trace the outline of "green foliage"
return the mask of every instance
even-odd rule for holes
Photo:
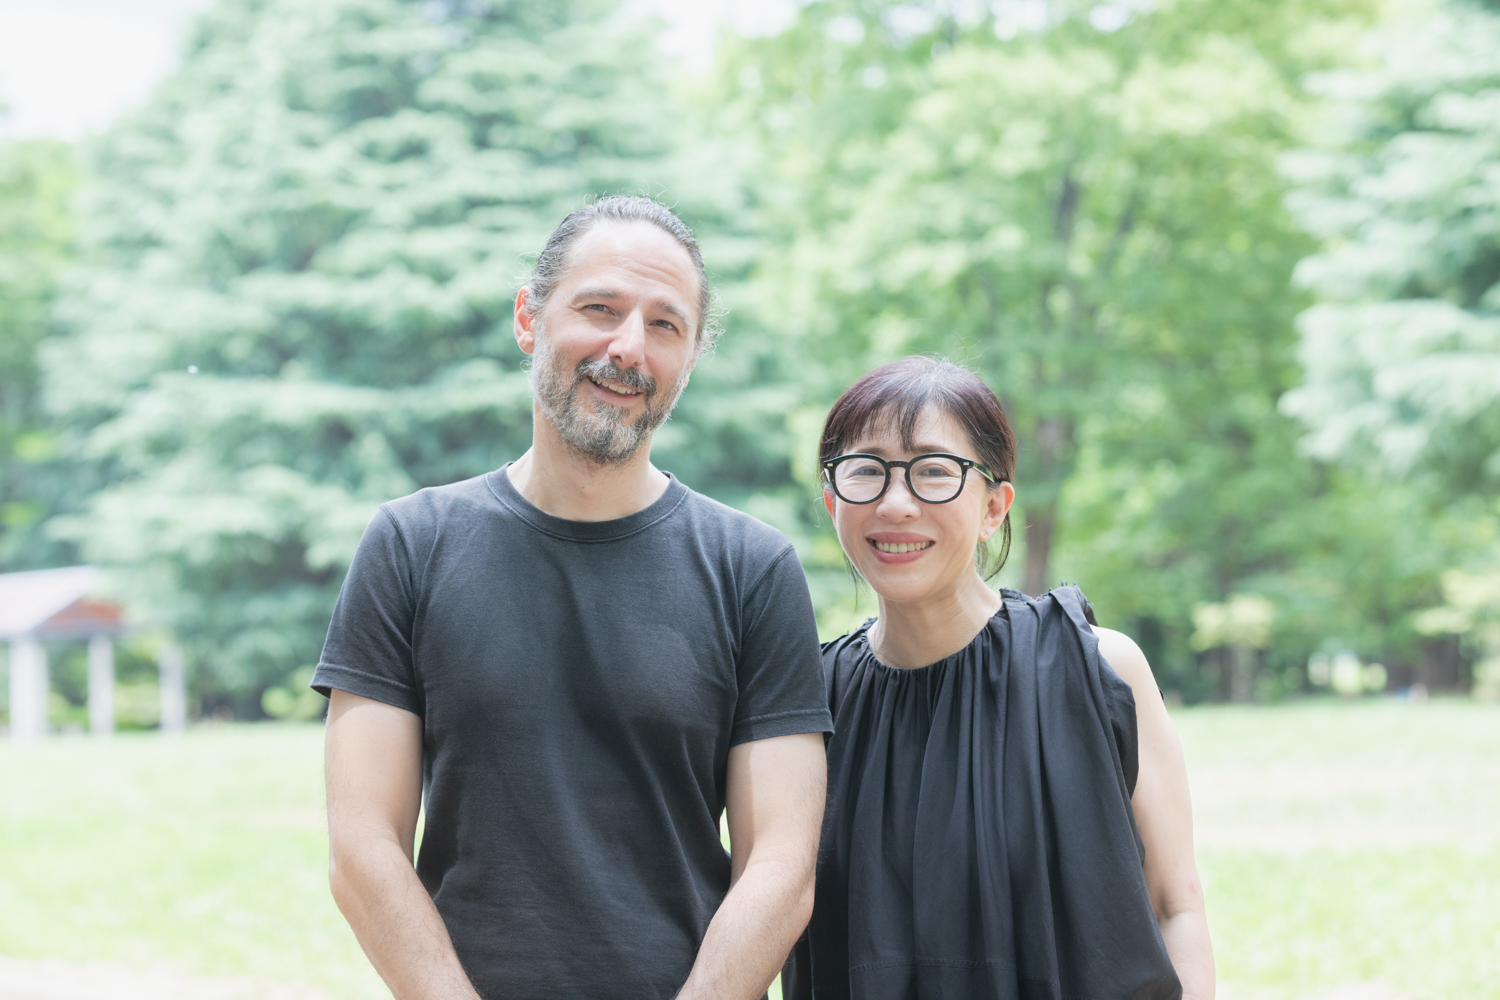
[[[1391,547],[1408,549],[1415,540],[1437,554],[1426,568],[1424,593],[1398,618],[1408,633],[1442,634],[1433,616],[1410,613],[1436,603],[1439,573],[1466,561],[1492,573],[1496,525],[1492,502],[1500,488],[1500,88],[1500,10],[1460,0],[1398,4],[1390,21],[1369,39],[1367,65],[1319,75],[1312,84],[1329,104],[1320,143],[1286,158],[1287,171],[1299,184],[1290,201],[1300,219],[1325,245],[1301,264],[1296,277],[1321,300],[1299,317],[1304,382],[1286,395],[1282,407],[1311,429],[1302,446],[1312,455],[1366,471],[1385,494],[1399,478],[1411,518],[1398,521],[1417,538],[1393,531]],[[1443,588],[1449,611],[1464,607],[1462,576],[1447,572]],[[1463,631],[1474,653],[1489,659],[1491,646],[1478,619]]]
[[[41,405],[41,378],[36,356],[37,345],[50,331],[49,312],[58,276],[70,253],[74,233],[68,205],[75,181],[71,149],[62,143],[38,140],[0,142],[0,469],[0,570],[35,568],[67,557],[66,548],[50,544],[39,529],[45,518],[61,509],[66,478],[58,463],[55,436],[45,422]]]
[[[314,668],[303,668],[290,673],[284,686],[270,687],[262,694],[261,705],[267,716],[289,722],[304,722],[319,719],[325,710],[327,703],[321,695],[309,687],[313,678]]]
[[[1305,689],[1308,656],[1346,651],[1389,666],[1394,684],[1429,678],[1441,637],[1416,616],[1443,601],[1442,579],[1489,529],[1500,420],[1494,401],[1496,237],[1493,7],[1400,8],[1385,43],[1360,54],[1374,0],[977,4],[820,0],[773,38],[727,38],[706,77],[671,77],[650,35],[603,1],[220,0],[201,18],[180,71],[139,111],[82,151],[77,265],[48,319],[59,264],[71,251],[69,150],[40,144],[0,146],[0,218],[21,220],[0,230],[0,420],[0,562],[9,567],[73,561],[70,544],[107,568],[137,619],[172,629],[186,646],[203,705],[296,718],[312,710],[300,690],[360,531],[379,501],[492,469],[527,446],[531,403],[509,327],[511,295],[528,254],[565,212],[594,193],[659,193],[696,229],[728,311],[727,332],[658,436],[653,459],[691,485],[781,527],[799,545],[825,635],[845,631],[870,611],[822,517],[812,456],[826,406],[859,373],[898,354],[936,350],[977,366],[1001,395],[1020,435],[1017,557],[1000,582],[1037,591],[1063,577],[1083,584],[1104,620],[1139,639],[1167,685],[1193,700],[1247,692],[1230,677],[1250,668],[1260,698]],[[1194,646],[1194,610],[1250,597],[1271,602],[1267,642]],[[41,421],[35,343],[60,324],[41,352],[51,420]],[[1370,455],[1404,477],[1373,486],[1361,470]],[[1310,133],[1322,146],[1289,154]]]
[[[203,670],[196,682],[206,691],[258,690],[315,660],[344,568],[369,517],[382,500],[481,473],[522,452],[529,438],[529,394],[510,332],[511,295],[525,255],[587,194],[660,188],[674,143],[648,39],[621,26],[600,3],[410,3],[397,0],[327,0],[317,3],[222,0],[200,20],[182,69],[140,110],[89,149],[81,239],[84,261],[59,309],[70,329],[46,349],[49,394],[75,449],[107,481],[82,515],[56,523],[93,561],[109,566],[137,617],[171,626]]]
[[[1285,408],[1312,426],[1307,448],[1321,457],[1370,459],[1396,475],[1422,471],[1435,476],[1448,495],[1459,492],[1495,493],[1500,481],[1500,11],[1462,1],[1407,4],[1372,42],[1374,66],[1326,74],[1315,81],[1334,106],[1325,144],[1288,160],[1301,185],[1293,204],[1310,229],[1325,239],[1327,249],[1303,262],[1298,276],[1322,301],[1301,316],[1306,383],[1286,397]]]
[[[1217,652],[1194,654],[1192,608],[1255,593],[1275,604],[1272,644],[1260,657],[1262,694],[1299,689],[1307,655],[1327,645],[1415,664],[1422,655],[1407,612],[1431,601],[1451,547],[1434,544],[1445,529],[1401,486],[1372,497],[1361,479],[1297,455],[1298,426],[1277,404],[1300,380],[1294,318],[1309,300],[1288,286],[1294,267],[1317,247],[1282,206],[1288,185],[1278,166],[1312,116],[1300,83],[1307,72],[1338,65],[1370,19],[1367,3],[1161,4],[1105,23],[1088,5],[1050,4],[1047,24],[1018,25],[1000,13],[967,23],[906,5],[814,3],[779,37],[735,43],[719,72],[720,102],[761,147],[761,200],[779,249],[757,272],[775,326],[795,332],[805,363],[793,466],[810,496],[817,424],[828,402],[859,373],[896,355],[932,350],[973,363],[999,392],[1018,430],[1024,590],[1037,591],[1062,577],[1082,582],[1108,622],[1136,634],[1170,685],[1195,698],[1228,695]],[[831,632],[858,618],[832,540],[823,534],[803,549]]]
[[[1283,185],[1274,167],[1298,107],[1294,79],[1309,63],[1289,53],[1290,34],[1342,9],[1246,3],[1207,16],[1201,4],[1165,5],[1106,32],[1090,25],[1084,6],[1048,5],[1054,20],[1041,30],[1015,31],[991,18],[969,26],[936,17],[910,38],[896,28],[908,6],[820,4],[805,7],[797,24],[777,39],[746,44],[725,70],[743,85],[744,114],[761,132],[782,188],[771,188],[788,251],[767,265],[763,280],[783,290],[781,319],[804,335],[809,355],[823,366],[812,399],[825,400],[870,365],[903,353],[937,351],[976,363],[1006,402],[1022,445],[1018,487],[1026,522],[1027,588],[1046,586],[1061,489],[1072,478],[1089,421],[1111,422],[1122,400],[1166,396],[1176,418],[1193,395],[1222,408],[1227,391],[1265,396],[1264,367],[1289,382],[1291,299],[1280,291],[1307,243],[1279,207]]]

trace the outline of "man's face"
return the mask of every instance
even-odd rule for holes
[[[534,396],[544,414],[571,447],[598,464],[618,464],[633,456],[671,412],[697,359],[698,277],[688,253],[670,236],[649,223],[609,223],[596,224],[575,243],[566,276],[555,285],[539,316],[525,317],[518,308],[516,331],[521,348],[533,354],[531,377]]]

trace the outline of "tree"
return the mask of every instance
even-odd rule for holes
[[[40,567],[69,561],[68,547],[50,542],[39,528],[46,518],[62,509],[66,476],[56,460],[56,442],[46,423],[41,404],[41,375],[36,357],[36,346],[50,330],[49,315],[58,275],[70,256],[73,236],[68,202],[73,188],[72,150],[64,143],[39,140],[0,142],[0,470],[0,569],[11,570]]]
[[[1308,247],[1282,209],[1276,158],[1291,142],[1298,112],[1297,76],[1330,58],[1327,49],[1298,48],[1293,37],[1362,12],[1357,4],[1274,4],[1248,1],[1230,5],[1162,4],[1152,9],[1048,3],[1029,27],[1005,20],[1003,6],[969,24],[906,4],[811,4],[780,38],[746,45],[728,68],[767,147],[776,151],[766,194],[789,246],[763,280],[787,291],[780,319],[802,335],[823,379],[808,394],[821,403],[871,364],[901,353],[937,351],[972,362],[991,380],[1016,425],[1020,446],[1018,489],[1025,522],[1025,590],[1038,593],[1048,585],[1064,490],[1077,469],[1084,427],[1106,425],[1118,407],[1168,400],[1171,413],[1180,394],[1221,395],[1227,384],[1203,374],[1217,369],[1244,384],[1256,368],[1283,368],[1296,301],[1284,290],[1291,265]],[[1174,437],[1220,432],[1231,442],[1243,429],[1230,408],[1214,428],[1178,428]]]
[[[1337,110],[1327,144],[1288,159],[1300,187],[1293,200],[1298,216],[1326,245],[1299,267],[1298,277],[1321,301],[1300,316],[1305,382],[1285,399],[1285,408],[1310,426],[1306,448],[1319,457],[1370,460],[1385,473],[1435,476],[1446,496],[1494,495],[1500,483],[1500,5],[1456,1],[1405,5],[1393,22],[1369,40],[1374,67],[1329,73],[1314,81]]]
[[[1481,667],[1479,688],[1492,689],[1496,647],[1489,596],[1498,585],[1495,500],[1500,493],[1500,4],[1456,1],[1404,4],[1366,44],[1373,64],[1316,77],[1313,85],[1330,100],[1332,123],[1324,143],[1287,159],[1299,186],[1291,203],[1306,226],[1325,243],[1299,267],[1298,277],[1320,300],[1299,317],[1305,381],[1284,399],[1284,409],[1309,427],[1303,445],[1311,455],[1360,467],[1384,491],[1396,483],[1422,492],[1426,510],[1410,522],[1448,524],[1441,576],[1403,618],[1420,633],[1461,635]]]
[[[199,688],[255,713],[260,691],[315,661],[344,569],[365,523],[382,500],[492,469],[529,442],[529,392],[510,333],[511,297],[524,260],[565,213],[591,194],[661,189],[672,173],[673,118],[649,39],[602,3],[223,0],[202,16],[180,72],[90,151],[81,269],[59,308],[69,330],[46,347],[48,391],[75,450],[107,481],[82,515],[54,525],[108,567],[139,615],[172,627],[204,669]]]

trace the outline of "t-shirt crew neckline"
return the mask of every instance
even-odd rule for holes
[[[690,490],[668,471],[668,486],[661,496],[646,507],[622,518],[595,522],[564,519],[544,512],[521,495],[509,478],[507,470],[512,462],[484,476],[486,484],[497,500],[536,530],[563,540],[583,542],[607,542],[621,540],[644,530],[671,515],[689,494]]]

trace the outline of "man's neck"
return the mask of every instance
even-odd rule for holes
[[[660,498],[668,486],[668,477],[651,465],[648,444],[623,463],[601,465],[588,460],[564,442],[539,408],[533,407],[533,447],[506,469],[511,483],[526,500],[547,514],[567,520],[593,522],[618,519],[640,511]]]

